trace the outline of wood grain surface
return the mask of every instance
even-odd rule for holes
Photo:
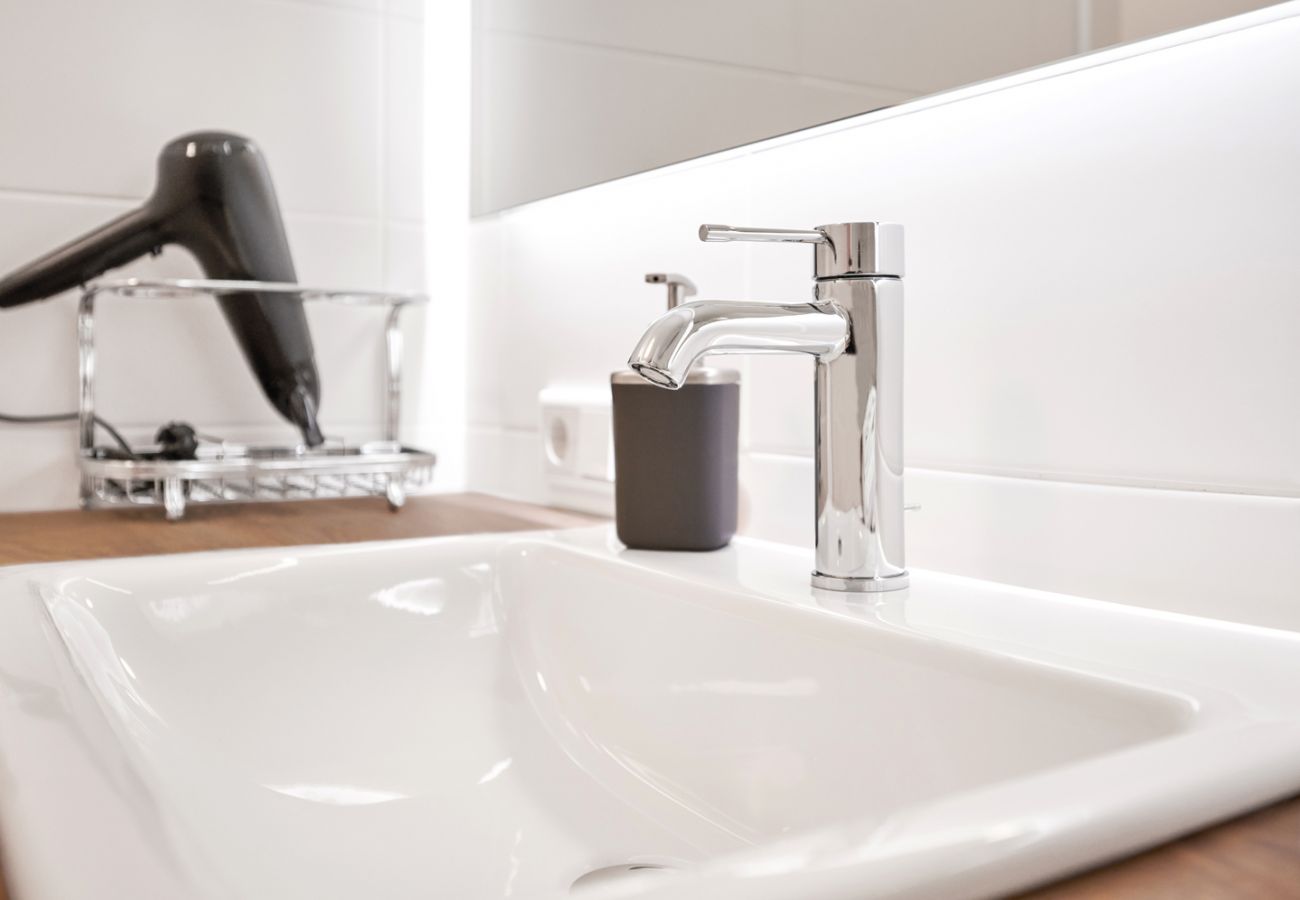
[[[0,515],[0,565],[240,548],[350,542],[487,532],[572,527],[602,520],[589,516],[518,503],[478,494],[411,497],[403,509],[393,513],[382,499],[373,498],[191,507],[180,521],[166,522],[160,509],[61,511]]]
[[[1023,896],[1035,900],[1233,900],[1286,900],[1300,897],[1300,798],[1293,798],[1209,829]]]
[[[592,517],[509,501],[479,493],[411,498],[402,511],[393,514],[381,499],[364,499],[192,508],[180,522],[164,522],[158,509],[118,511],[65,511],[0,515],[0,565],[222,549],[346,542],[571,527],[603,521]],[[1283,900],[1300,897],[1300,798],[1295,798],[1116,863],[1023,895],[1034,900]],[[0,900],[7,898],[0,876]]]

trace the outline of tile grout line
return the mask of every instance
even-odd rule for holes
[[[790,70],[769,68],[750,64],[727,62],[685,55],[648,50],[620,45],[602,44],[593,41],[536,34],[507,28],[487,28],[483,32],[512,38],[623,55],[644,60],[664,61],[798,81],[807,85],[857,92],[868,90],[896,95],[892,102],[902,103],[928,92],[924,89],[844,80]]]
[[[1145,490],[1176,493],[1252,497],[1287,500],[1300,499],[1300,488],[1280,486],[1258,488],[1241,485],[1171,481],[1128,476],[1105,477],[1058,471],[1037,472],[1008,468],[947,465],[923,461],[907,464],[907,472],[929,472],[970,477],[1042,483],[1051,485],[1072,484],[1105,488]],[[753,460],[812,466],[813,460],[811,454],[748,449],[741,452]]]
[[[143,200],[145,195],[128,195],[84,193],[44,189],[34,189],[4,186],[0,186],[0,199],[29,200],[40,200],[50,202],[75,203],[101,205],[124,204],[138,204]]]
[[[46,202],[58,204],[121,207],[139,205],[147,195],[133,196],[67,192],[7,187],[0,187],[0,202],[9,200]],[[406,217],[394,217],[387,220],[384,216],[295,209],[284,205],[282,209],[285,218],[295,218],[336,224],[365,225],[381,224],[386,221],[403,226],[421,226],[423,221]]]
[[[320,10],[348,13],[365,16],[382,17],[386,14],[386,9],[383,5],[376,7],[365,7],[339,0],[264,0],[268,2],[299,7],[308,7]]]
[[[1285,487],[1261,488],[1215,484],[1152,480],[1130,477],[1101,478],[1066,472],[1028,472],[1023,470],[964,467],[917,463],[908,465],[908,471],[928,472],[971,477],[1042,483],[1047,485],[1074,484],[1104,488],[1145,490],[1189,494],[1204,494],[1234,497],[1255,497],[1284,500],[1300,499],[1300,490]],[[467,428],[481,435],[541,439],[540,429],[532,426],[513,426],[469,422]],[[788,453],[747,449],[742,449],[741,456],[752,460],[791,463],[810,466],[814,463],[810,454]]]

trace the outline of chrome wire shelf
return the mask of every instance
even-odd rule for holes
[[[80,378],[79,429],[82,507],[161,506],[169,520],[182,518],[189,504],[252,502],[383,495],[392,509],[401,508],[408,493],[430,482],[436,460],[434,454],[399,444],[402,350],[399,316],[407,306],[427,303],[427,297],[418,294],[317,289],[291,284],[240,281],[123,279],[94,282],[83,291],[78,312],[78,339]],[[385,346],[383,439],[350,447],[334,440],[317,449],[300,446],[250,446],[228,443],[201,442],[195,459],[163,459],[155,449],[139,451],[130,459],[112,447],[95,446],[95,361],[94,320],[96,300],[103,297],[193,298],[254,291],[260,294],[295,296],[305,301],[388,307],[383,335]]]

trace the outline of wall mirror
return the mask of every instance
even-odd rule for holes
[[[490,0],[474,0],[473,166],[472,211],[483,214],[573,189],[864,112],[1091,51],[1197,25],[1272,4],[1276,0],[818,0]]]

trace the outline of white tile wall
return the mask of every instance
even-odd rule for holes
[[[424,289],[422,1],[401,0],[123,0],[113,3],[44,0],[0,6],[0,120],[6,127],[0,146],[0,274],[134,206],[152,189],[156,154],[166,141],[190,129],[222,129],[245,133],[259,142],[270,162],[301,282],[360,288]],[[227,437],[286,439],[292,434],[264,402],[215,307],[142,301],[101,305],[102,412],[133,438],[148,438],[159,423],[175,416]],[[74,298],[66,296],[0,314],[0,412],[37,412],[75,408]],[[312,308],[309,313],[323,379],[323,416],[327,432],[354,437],[373,434],[379,423],[380,319],[361,311]],[[0,426],[0,511],[75,505],[74,433],[71,426]],[[182,250],[123,269],[123,274],[196,275],[199,269]],[[408,440],[437,434],[430,421],[409,419]],[[412,316],[408,335],[418,348],[424,316]],[[408,385],[408,407],[419,410],[419,380]]]
[[[818,138],[814,149],[796,142],[755,154],[749,162],[754,184],[780,184],[780,192],[754,190],[755,222],[835,222],[870,214],[908,227],[907,415],[910,458],[918,465],[1300,495],[1300,416],[1276,415],[1295,402],[1300,379],[1294,350],[1300,316],[1293,289],[1300,282],[1299,205],[1300,123],[1283,113],[1300,99],[1296,50],[1282,24],[1265,36],[1248,30],[990,94]],[[775,293],[797,296],[808,288],[803,267],[773,252],[755,257],[755,277]],[[854,173],[826,191],[826,172]]]
[[[1151,489],[1101,483],[1069,483],[1029,477],[1010,478],[909,467],[906,476],[907,503],[920,507],[906,514],[909,564],[946,572],[1099,599],[1164,608],[1192,615],[1218,616],[1249,624],[1300,630],[1295,549],[1300,533],[1300,501],[1290,497],[1255,496],[1204,491]],[[811,502],[814,466],[808,456],[750,452],[742,456],[742,531],[771,540],[799,545],[811,544]],[[517,465],[522,464],[522,438],[512,440]],[[520,490],[525,485],[511,484],[500,488]]]
[[[473,482],[540,500],[539,480],[520,476],[536,451],[536,392],[551,383],[600,384],[618,367],[663,298],[640,280],[649,269],[681,270],[696,280],[703,296],[806,297],[810,265],[806,248],[699,244],[694,229],[702,221],[800,226],[867,218],[902,221],[908,229],[906,431],[910,499],[925,506],[909,520],[912,564],[1108,598],[1199,611],[1221,602],[1225,584],[1248,594],[1244,618],[1266,624],[1295,620],[1300,538],[1300,358],[1299,253],[1300,197],[1300,3],[1289,3],[1239,20],[1073,62],[835,126],[553,198],[481,219],[476,225],[470,337]],[[811,542],[811,370],[806,359],[745,359],[745,531],[798,544]]]
[[[797,77],[775,71],[719,65],[711,62],[506,33],[488,32],[481,41],[480,90],[489,100],[480,106],[482,137],[478,159],[476,210],[491,210],[796,129],[906,100],[915,94],[895,89]]]
[[[1077,0],[994,0],[977,4],[954,0],[909,5],[883,0],[842,0],[818,5],[815,15],[799,0],[725,0],[701,4],[682,0],[639,4],[570,0],[540,4],[519,0],[479,0],[480,55],[477,72],[478,141],[475,210],[486,211],[910,99],[914,96],[1068,56],[1077,48]]]
[[[1247,12],[1266,4],[1256,0],[1111,0],[1095,4],[1099,14],[1113,17],[1118,40],[1130,40],[1187,27],[1219,17]]]
[[[999,75],[1072,54],[1076,48],[1077,0],[982,0],[978,5],[960,0],[929,0],[923,3],[900,3],[895,0],[824,0],[813,11],[804,0],[661,0],[655,3],[609,3],[598,0],[552,0],[544,5],[524,0],[481,0],[483,27],[492,32],[519,34],[795,75],[894,88],[912,93],[933,91]]]
[[[125,0],[119,3],[82,3],[75,0],[51,0],[41,3],[6,3],[0,45],[7,88],[0,96],[0,118],[13,130],[0,145],[0,175],[6,188],[125,198],[144,196],[152,186],[152,160],[164,142],[186,131],[217,127],[254,136],[271,160],[281,203],[291,211],[374,217],[379,212],[383,109],[383,19],[372,13],[321,3],[232,0],[218,4],[186,0]]]

